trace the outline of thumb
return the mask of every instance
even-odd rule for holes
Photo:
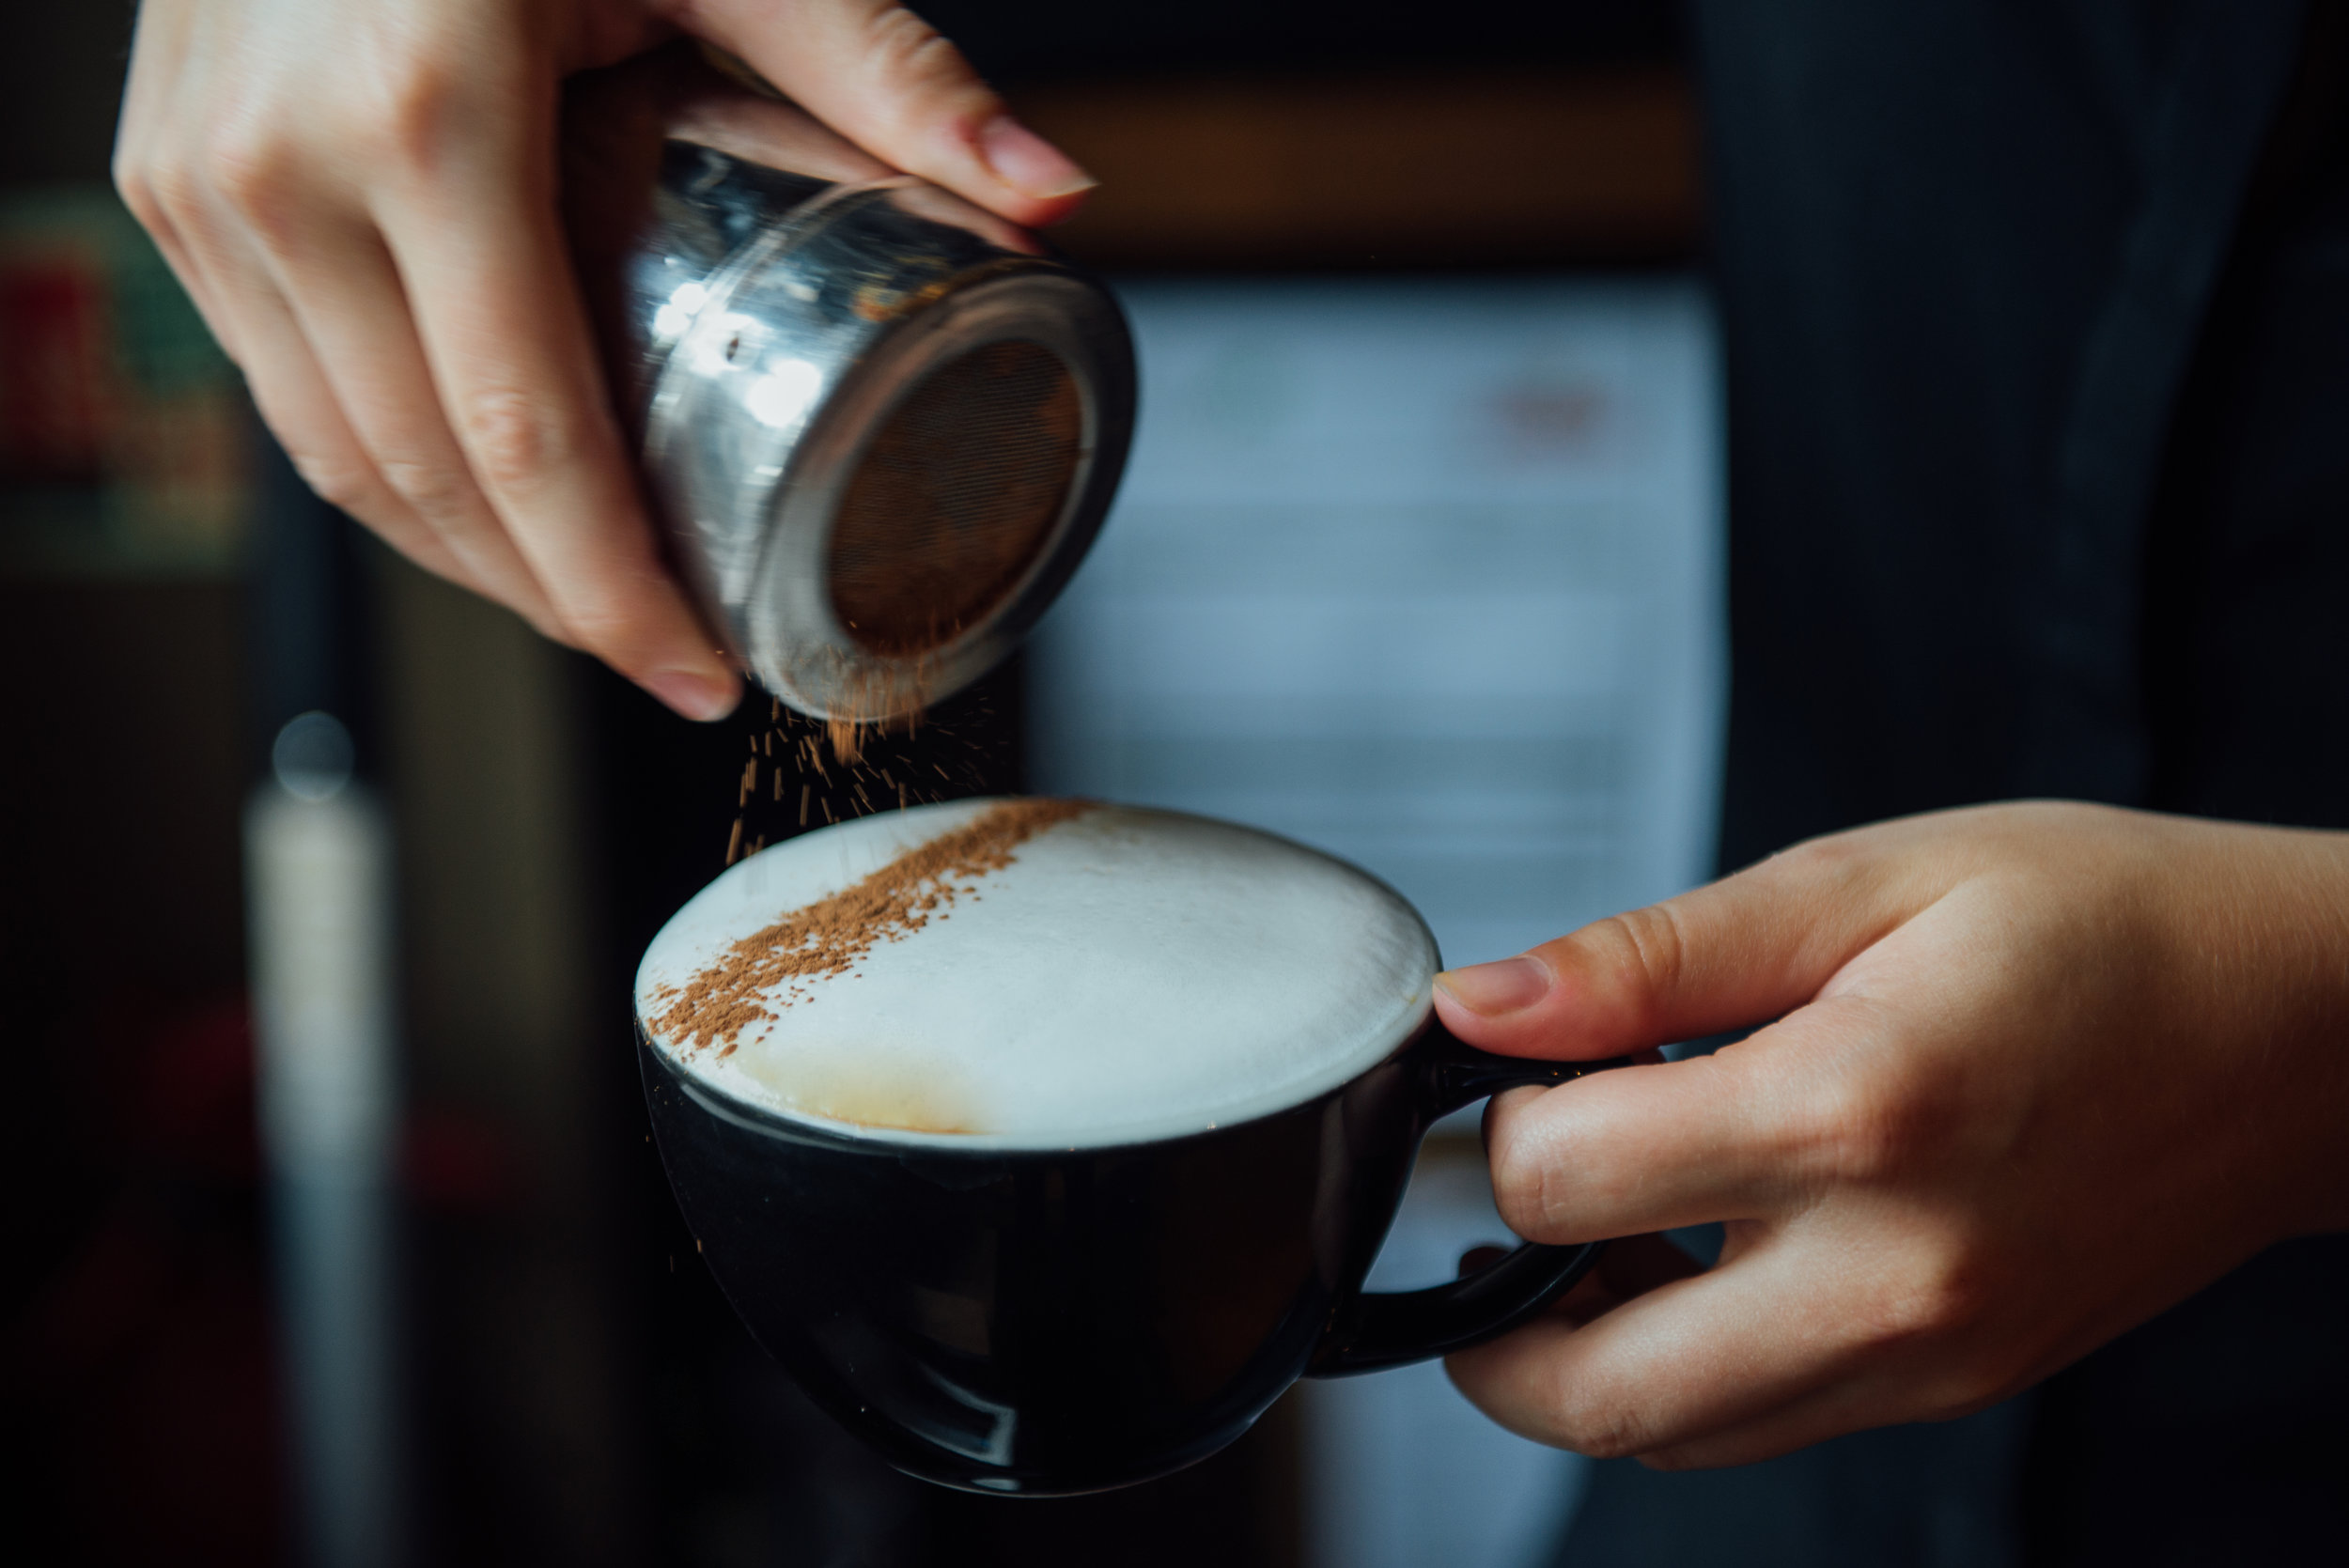
[[[1585,1060],[1633,1052],[1768,1020],[1809,1002],[1844,963],[1930,903],[1943,890],[1878,830],[1864,830],[1797,846],[1736,875],[1656,905],[1603,920],[1511,958],[1447,971],[1436,978],[1436,1008],[1444,1025],[1465,1043],[1507,1054],[1558,1060]]]
[[[885,0],[703,0],[692,9],[691,30],[746,60],[776,86],[837,132],[895,167],[924,177],[1015,223],[1034,225],[1066,218],[1094,182],[1074,162],[1014,119],[956,48],[912,11]]]

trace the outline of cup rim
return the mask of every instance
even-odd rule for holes
[[[1203,1126],[1169,1123],[1183,1130],[1119,1134],[1103,1140],[1048,1143],[1012,1135],[920,1132],[846,1122],[782,1109],[737,1094],[687,1072],[648,1032],[640,1017],[633,1021],[638,1048],[655,1060],[687,1099],[704,1111],[745,1131],[805,1146],[895,1158],[969,1160],[1001,1164],[1031,1159],[1063,1159],[1182,1144],[1218,1138],[1314,1109],[1401,1059],[1425,1037],[1435,1019],[1431,1006],[1418,1025],[1384,1055],[1334,1081],[1320,1083],[1294,1100]]]
[[[1442,968],[1441,952],[1421,911],[1389,883],[1352,862],[1259,827],[1159,807],[1097,802],[1101,805],[1213,823],[1269,838],[1342,867],[1384,890],[1414,921],[1426,942],[1431,979],[1395,1017],[1382,1049],[1336,1062],[1274,1091],[1234,1101],[1227,1112],[1202,1126],[1195,1114],[1116,1123],[1074,1138],[1045,1141],[1031,1133],[944,1132],[855,1123],[778,1106],[722,1087],[708,1076],[694,1072],[688,1062],[646,1024],[639,995],[631,998],[631,1017],[640,1043],[672,1070],[679,1083],[790,1128],[818,1132],[844,1143],[905,1153],[1054,1154],[1174,1141],[1259,1121],[1314,1102],[1390,1063],[1423,1037],[1435,1020],[1432,975]],[[981,805],[1008,797],[977,797],[911,809],[927,813],[950,806]],[[738,875],[750,858],[719,875]]]

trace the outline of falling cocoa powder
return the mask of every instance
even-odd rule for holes
[[[945,915],[958,895],[974,892],[978,878],[1013,863],[1015,849],[1034,834],[1089,810],[1091,802],[1068,800],[1018,800],[995,803],[965,824],[904,853],[857,882],[736,941],[680,987],[666,987],[657,995],[668,1005],[650,1022],[678,1050],[715,1047],[723,1056],[733,1051],[744,1028],[770,1019],[805,992],[798,982],[846,973],[880,940],[897,941]]]
[[[863,719],[832,716],[821,722],[835,760],[849,767],[861,762],[868,738],[898,733],[910,737],[918,732],[941,675],[930,653],[922,654],[840,675],[840,706],[849,710],[884,716]]]

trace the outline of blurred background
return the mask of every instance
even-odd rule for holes
[[[0,1120],[1,1536],[49,1562],[889,1564],[1523,1565],[1549,1561],[1577,1496],[1578,1462],[1500,1434],[1428,1367],[1299,1389],[1226,1454],[1155,1486],[1045,1505],[950,1494],[896,1477],[838,1436],[749,1341],[697,1259],[651,1149],[634,1076],[627,994],[637,953],[671,910],[725,863],[744,737],[770,727],[766,703],[702,728],[393,557],[305,493],[255,427],[239,380],[105,183],[132,10],[98,0],[13,17],[0,95],[0,986],[20,1003]],[[1368,864],[1422,906],[1453,962],[1491,957],[1698,879],[1709,868],[1722,691],[1719,385],[1701,254],[1700,140],[1672,6],[1660,0],[1499,0],[1446,29],[1422,5],[1308,0],[938,0],[923,8],[1104,185],[1059,242],[1116,278],[1143,350],[1144,409],[1129,479],[1099,548],[1025,657],[892,746],[957,790],[1068,789],[1209,811],[1289,832]],[[1433,1138],[1377,1282],[1431,1283],[1473,1242],[1500,1238],[1470,1121]],[[255,1050],[257,1010],[269,1038],[338,1041],[301,1071]]]

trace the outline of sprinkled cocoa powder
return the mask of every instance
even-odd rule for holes
[[[908,851],[850,886],[737,941],[685,984],[659,993],[666,1007],[650,1022],[679,1050],[715,1046],[723,1056],[733,1051],[744,1028],[777,1015],[805,993],[800,980],[846,973],[880,940],[897,941],[947,913],[957,895],[974,892],[977,878],[1013,863],[1015,848],[1034,834],[1089,810],[1091,802],[1066,800],[1019,800],[996,803],[965,825]]]

